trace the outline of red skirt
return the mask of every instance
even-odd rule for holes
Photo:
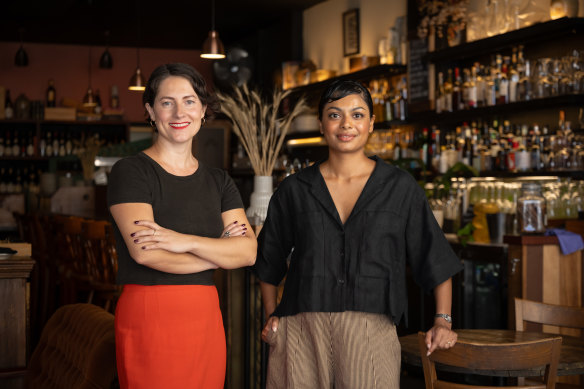
[[[225,337],[217,292],[215,286],[193,285],[159,285],[153,286],[125,285],[116,308],[115,320],[116,352],[119,379],[121,388],[137,389],[174,388],[198,388],[221,389],[224,385],[226,362],[226,350]]]

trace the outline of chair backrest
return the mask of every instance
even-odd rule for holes
[[[89,272],[93,280],[97,282],[107,282],[110,276],[109,273],[111,271],[108,260],[106,229],[107,221],[93,220],[82,221],[81,234],[83,245],[83,257],[85,262],[89,268]]]
[[[532,369],[539,369],[545,366],[544,383],[525,386],[513,386],[517,388],[546,388],[550,389],[555,387],[562,337],[557,337],[528,342],[491,344],[463,342],[459,340],[451,349],[434,351],[430,356],[426,356],[425,334],[420,332],[418,336],[419,342],[419,348],[423,366],[426,389],[459,389],[466,386],[437,379],[436,363],[457,368],[466,373],[479,374],[488,371],[528,371]]]
[[[40,341],[32,354],[27,372],[26,388],[62,388],[93,389],[100,388],[109,389],[114,381],[116,369],[114,323],[114,316],[101,308],[91,304],[71,304],[60,307],[51,317],[43,329]]]
[[[579,307],[549,304],[522,299],[515,297],[515,306],[516,330],[525,332],[527,323],[534,323],[551,326],[574,329],[584,329],[584,309]],[[546,328],[546,332],[559,333],[578,336],[583,334],[584,331],[579,332],[561,330],[556,332],[552,329]]]

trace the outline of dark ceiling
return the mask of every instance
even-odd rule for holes
[[[113,46],[170,48],[183,49],[199,49],[212,26],[212,0],[191,1],[173,0],[169,1],[159,0],[55,0],[12,0],[2,2],[0,9],[0,41],[20,41],[19,31],[23,31],[24,42],[94,45],[105,46],[108,42],[105,31],[109,31],[109,45]],[[301,11],[325,0],[215,0],[215,27],[225,45],[236,42],[242,37],[277,22],[281,18],[292,13]]]

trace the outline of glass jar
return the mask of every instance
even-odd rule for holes
[[[521,194],[517,201],[517,211],[518,229],[520,234],[533,234],[544,233],[547,224],[546,213],[546,201],[542,194],[541,186],[537,183],[523,183],[521,189]]]

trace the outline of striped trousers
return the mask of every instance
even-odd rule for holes
[[[399,389],[401,350],[394,323],[386,315],[360,312],[347,311],[330,313],[326,312],[309,312],[280,318],[277,332],[270,331],[267,338],[270,348],[266,389]]]

